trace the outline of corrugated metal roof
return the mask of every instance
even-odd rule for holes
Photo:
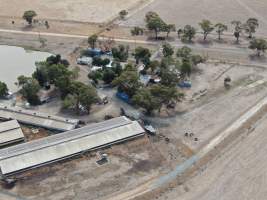
[[[41,127],[56,130],[62,131],[66,131],[74,129],[77,125],[79,120],[75,119],[68,119],[61,117],[38,112],[31,111],[15,107],[11,107],[4,105],[0,105],[0,116],[1,118],[10,119],[15,119],[20,122],[23,123]]]
[[[86,151],[119,142],[142,134],[145,132],[138,122],[134,121],[131,121],[125,117],[121,117],[94,124],[78,129],[41,139],[19,145],[5,149],[0,150],[0,166],[2,173],[6,175],[15,173],[19,171],[53,162],[57,160],[63,159],[84,151]]]
[[[12,143],[17,142],[24,139],[24,135],[20,127],[20,126],[16,120],[11,120],[13,121],[9,121],[0,123],[0,146],[6,145]]]

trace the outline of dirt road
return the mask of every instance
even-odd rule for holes
[[[178,165],[174,170],[163,176],[158,177],[138,187],[131,191],[126,192],[113,197],[107,200],[130,200],[164,186],[165,185],[176,179],[178,175],[180,175],[185,172],[189,169],[208,154],[212,152],[219,145],[234,133],[264,108],[266,107],[267,103],[267,97],[263,99],[250,109],[247,112],[234,122],[225,130],[218,135],[213,139],[198,152],[194,155],[181,164]]]

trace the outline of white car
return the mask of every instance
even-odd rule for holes
[[[91,57],[82,57],[77,59],[77,64],[84,65],[91,65],[93,60]]]

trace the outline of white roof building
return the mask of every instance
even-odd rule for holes
[[[124,141],[133,138],[143,135],[145,132],[144,130],[137,121],[132,121],[125,117],[115,118],[102,122],[93,124],[77,129],[69,131],[37,140],[0,150],[0,172],[4,175],[10,175],[33,168],[39,167],[44,165],[71,157],[80,153],[100,148]]]
[[[3,146],[13,143],[16,143],[24,140],[24,135],[22,131],[20,126],[16,120],[11,120],[13,121],[9,121],[0,123],[0,147]]]
[[[78,124],[79,120],[75,119],[68,119],[61,117],[33,111],[27,110],[21,108],[15,107],[11,107],[4,105],[0,105],[0,118],[9,119],[14,119],[21,123],[27,124],[31,125],[45,128],[60,131],[66,131],[70,130],[75,129]]]

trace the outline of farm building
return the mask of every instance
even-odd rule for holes
[[[93,124],[77,129],[69,131],[37,140],[0,150],[0,168],[2,175],[10,175],[33,168],[39,167],[51,163],[68,158],[81,153],[92,150],[118,143],[130,139],[143,135],[145,131],[144,130],[137,121],[132,121],[125,117],[118,117],[120,118],[115,118],[102,122]]]
[[[11,120],[13,121],[9,121],[0,123],[0,147],[5,146],[10,144],[19,142],[24,140],[24,135],[19,124],[16,120]]]
[[[66,131],[74,129],[77,127],[79,120],[73,119],[68,119],[61,117],[57,116],[53,116],[51,115],[38,112],[31,111],[15,107],[11,107],[3,105],[0,105],[0,118],[7,119],[14,119],[21,123],[40,127],[58,131]]]

